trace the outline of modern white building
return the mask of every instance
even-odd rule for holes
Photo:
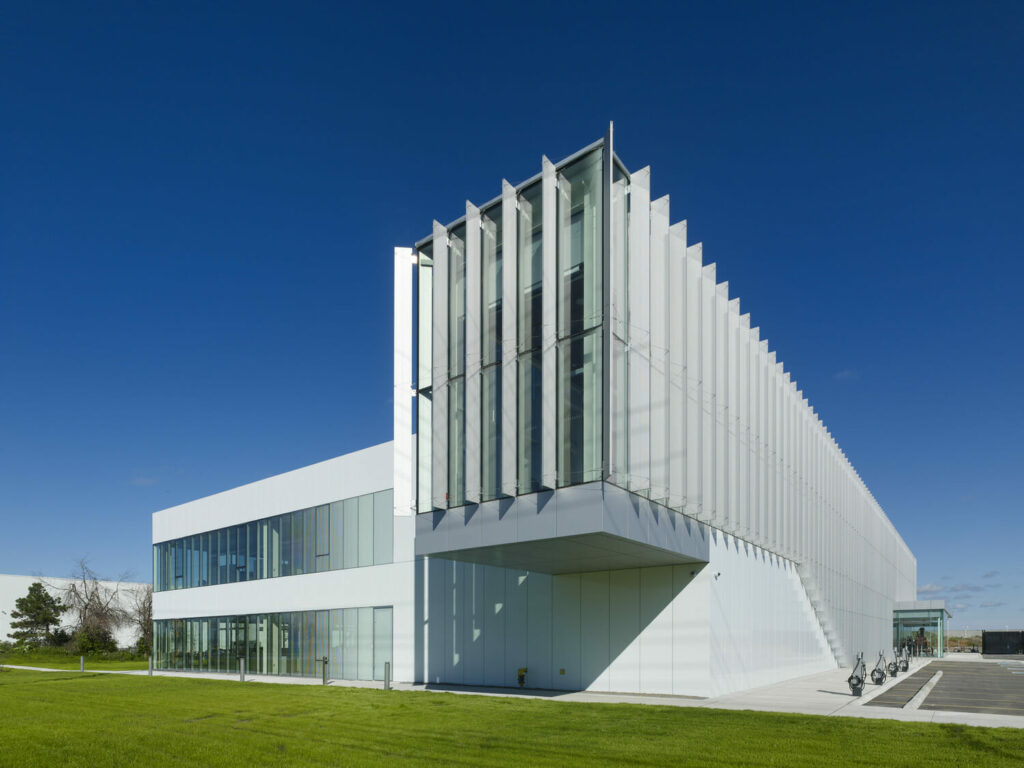
[[[0,574],[0,641],[10,641],[9,635],[11,631],[11,612],[16,609],[16,601],[26,596],[31,585],[36,582],[42,583],[49,593],[56,598],[62,599],[65,590],[78,580],[72,578],[40,576]],[[115,595],[114,600],[121,609],[131,611],[134,602],[132,594],[148,586],[142,583],[133,582],[99,581],[97,586],[108,595]],[[114,638],[119,648],[131,648],[137,643],[139,633],[136,628],[127,624],[113,630]],[[70,618],[66,615],[62,617],[65,625]]]
[[[465,216],[395,254],[394,441],[154,514],[153,520],[157,665],[231,671],[244,656],[252,673],[316,675],[325,656],[333,679],[380,679],[388,661],[397,681],[514,686],[522,669],[527,687],[710,696],[848,664],[860,650],[869,655],[892,644],[894,603],[915,598],[916,560],[768,343],[686,234],[686,221],[671,222],[668,197],[651,200],[649,168],[629,172],[615,156],[610,128],[605,138],[556,164],[543,158],[541,173],[480,206],[467,203]]]

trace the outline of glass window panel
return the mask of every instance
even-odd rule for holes
[[[537,352],[520,356],[519,363],[518,402],[518,493],[529,493],[538,490],[541,485],[542,435],[542,406],[541,395],[542,379],[541,352]]]
[[[358,566],[368,566],[373,564],[373,533],[374,529],[373,508],[373,494],[367,494],[358,498]]]
[[[343,568],[343,541],[342,537],[343,525],[343,502],[338,501],[330,504],[330,510],[329,514],[330,520],[330,556],[329,560],[331,571]]]
[[[481,220],[482,296],[481,294],[482,311],[481,315],[482,321],[481,347],[482,364],[487,365],[499,362],[501,358],[502,316],[502,214],[501,205],[499,204],[482,213]]]
[[[299,575],[305,572],[304,553],[305,530],[304,525],[305,519],[304,512],[301,510],[290,515],[291,519],[292,553],[291,571],[292,575]]]
[[[603,239],[601,170],[602,166],[602,150],[597,150],[570,165],[558,175],[558,264],[560,277],[559,284],[559,337],[565,337],[601,324],[603,299],[602,290],[602,243]]]
[[[227,541],[227,579],[229,583],[233,583],[237,581],[237,532],[235,527],[225,528],[225,533]]]
[[[356,679],[365,680],[373,680],[373,608],[358,608],[357,644],[358,648],[357,671]]]
[[[342,609],[342,679],[349,680],[358,679],[358,613],[356,608]]]
[[[418,370],[417,380],[419,389],[431,387],[432,375],[432,338],[433,330],[432,307],[432,245],[428,245],[419,251],[419,267],[417,271],[418,289],[418,329],[419,337],[417,354],[418,360],[417,370]]]
[[[374,667],[373,672],[373,680],[384,680],[384,668],[385,662],[392,662],[392,607],[373,609],[374,625],[373,650]],[[394,676],[393,663],[390,675]]]
[[[330,505],[321,505],[316,508],[316,556],[322,556],[329,555],[330,551],[329,520]]]
[[[519,350],[524,352],[541,347],[542,337],[542,213],[541,186],[538,182],[522,192],[519,201],[518,232],[519,302],[518,314],[519,326],[518,330]]]
[[[373,564],[393,563],[393,533],[394,513],[393,490],[390,489],[373,494],[373,516],[374,522],[373,545]]]
[[[316,547],[315,510],[311,507],[303,511],[304,531],[303,541],[304,557],[304,573],[315,573],[317,569],[316,562]]]
[[[342,610],[338,609],[330,609],[329,648],[328,652],[329,660],[329,676],[333,679],[343,679],[342,656],[342,640],[343,636],[342,615]]]
[[[450,233],[449,264],[449,376],[461,375],[465,369],[465,347],[466,337],[465,333],[466,311],[466,266],[465,225],[456,228]]]
[[[228,583],[228,553],[227,534],[226,530],[222,529],[217,531],[218,549],[218,584],[224,584]]]
[[[448,507],[462,506],[465,502],[465,380],[461,377],[450,380],[448,389],[449,397],[449,409],[448,472],[449,480]]]
[[[344,500],[344,510],[343,523],[344,527],[343,540],[344,553],[343,560],[343,568],[356,567],[359,563],[359,548],[358,529],[359,525],[358,504],[358,498]]]
[[[200,586],[209,586],[209,533],[205,533],[200,536]]]
[[[184,585],[184,541],[180,539],[175,542],[174,549],[174,585],[175,589],[181,589]]]
[[[292,516],[289,514],[280,516],[281,536],[281,549],[280,576],[288,576],[292,575],[292,551],[293,547],[292,540]]]
[[[270,520],[270,546],[268,550],[268,569],[270,577],[277,577],[281,575],[281,518],[277,517]]]
[[[247,579],[251,580],[259,578],[258,567],[258,523],[254,521],[246,524],[247,538]]]
[[[417,399],[417,508],[419,513],[425,513],[432,509],[431,495],[432,491],[432,407],[431,394],[421,392]]]
[[[601,360],[602,338],[599,330],[582,336],[577,336],[560,343],[559,352],[558,419],[559,459],[559,485],[565,485],[588,482],[600,479],[602,470],[602,383]]]
[[[483,500],[495,499],[500,495],[501,479],[501,367],[497,364],[482,370],[481,391],[481,490]]]

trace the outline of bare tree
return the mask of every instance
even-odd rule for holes
[[[86,559],[77,560],[75,571],[68,584],[60,590],[62,594],[62,602],[67,606],[73,622],[74,634],[86,633],[103,635],[112,637],[115,630],[131,622],[130,610],[125,609],[122,592],[122,582],[127,578],[127,574],[123,575],[111,586],[107,583],[101,582],[95,572],[91,570]]]
[[[153,588],[151,584],[146,584],[140,589],[131,590],[131,598],[129,606],[130,620],[138,632],[138,644],[141,650],[150,653],[152,649],[153,633],[153,617],[152,602]]]

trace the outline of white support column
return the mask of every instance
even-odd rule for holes
[[[412,427],[412,400],[414,393],[412,388],[413,302],[412,290],[414,257],[412,248],[394,248],[393,373],[393,405],[394,409],[393,432],[394,491],[393,496],[394,515],[411,515],[415,505],[413,486],[414,470]]]
[[[650,394],[651,411],[650,416],[650,499],[666,505],[668,500],[669,470],[668,419],[669,415],[668,396],[669,339],[668,334],[668,265],[670,205],[669,197],[665,196],[652,202],[650,208]]]
[[[514,187],[504,179],[502,185],[502,323],[501,392],[502,407],[501,442],[501,491],[503,495],[511,497],[517,494],[517,369],[517,282],[518,270],[517,233],[517,201]]]
[[[448,237],[446,228],[435,220],[433,227],[433,346],[432,435],[432,488],[433,506],[437,509],[446,509],[448,496],[448,388],[447,384],[449,368],[448,353]]]
[[[628,289],[628,348],[629,476],[629,490],[646,495],[650,489],[650,203],[650,167],[632,173],[630,184],[630,201],[628,261],[629,282]]]
[[[669,507],[681,511],[685,503],[686,491],[686,432],[687,428],[686,365],[686,221],[671,226],[669,232],[669,301],[668,305],[669,325]]]
[[[481,263],[480,210],[467,200],[466,205],[466,310],[465,409],[465,498],[467,502],[476,503],[480,501],[481,495],[481,305],[482,298]]]
[[[542,286],[542,401],[541,408],[542,420],[541,439],[542,443],[541,482],[544,487],[555,488],[557,484],[557,352],[558,329],[557,316],[558,293],[557,254],[557,176],[554,165],[546,158],[542,157]]]

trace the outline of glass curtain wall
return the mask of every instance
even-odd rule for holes
[[[447,429],[448,474],[447,507],[465,504],[466,399],[465,370],[467,301],[480,302],[480,413],[467,421],[479,424],[481,497],[486,501],[501,496],[501,410],[514,404],[502,402],[501,369],[503,323],[516,323],[516,489],[521,495],[541,489],[542,456],[543,308],[544,289],[556,291],[557,318],[549,320],[548,334],[557,334],[555,383],[558,486],[600,480],[603,469],[604,284],[603,151],[601,147],[580,157],[557,171],[555,231],[544,233],[542,181],[534,182],[517,192],[515,273],[516,306],[503,307],[502,205],[496,204],[480,212],[480,233],[467,233],[465,222],[449,230],[448,307],[432,307],[432,266],[430,245],[419,250],[418,291],[417,494],[420,513],[432,510],[432,429]],[[432,389],[431,345],[434,322],[447,323],[449,351],[447,424],[431,424]],[[466,238],[480,236],[480,296],[466,296]],[[557,258],[555,285],[543,285],[543,237],[555,238]],[[625,177],[618,171],[613,181],[623,198],[613,212],[623,219],[616,233],[625,233]]]
[[[562,486],[600,479],[602,470],[602,343],[603,292],[602,152],[593,152],[565,168],[558,176],[558,216],[559,366],[557,402],[558,406],[558,484]]]
[[[900,649],[906,648],[914,656],[930,656],[943,657],[945,650],[946,629],[945,622],[945,611],[941,609],[893,611],[893,639],[894,647]]]
[[[448,506],[460,506],[465,503],[465,392],[466,326],[466,267],[465,224],[450,232],[449,261],[449,379],[448,492]]]
[[[332,679],[355,680],[383,680],[385,662],[392,662],[393,646],[393,608],[375,607],[166,620],[154,621],[154,665],[156,669],[229,673],[237,673],[244,657],[247,672],[256,675],[318,676],[322,674],[322,659],[327,656],[328,676]]]
[[[433,279],[432,245],[428,244],[418,251],[417,287],[418,345],[417,354],[417,381],[418,391],[416,400],[417,412],[417,506],[419,513],[431,510],[432,450],[432,393]]]
[[[520,494],[536,491],[541,487],[542,455],[542,388],[541,361],[543,294],[543,240],[542,191],[541,184],[537,183],[523,191],[519,199],[518,230],[517,235],[519,276],[518,338],[519,368],[518,385],[518,476],[517,489]]]
[[[393,490],[382,491],[153,545],[154,573],[154,591],[181,589],[389,563],[393,561]]]

